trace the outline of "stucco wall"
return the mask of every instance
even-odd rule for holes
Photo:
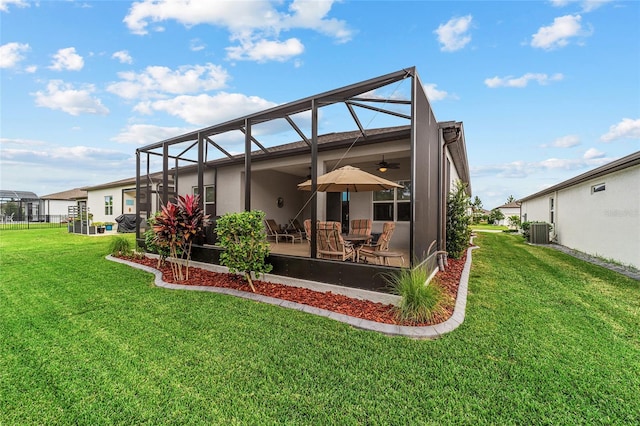
[[[115,218],[122,214],[122,191],[125,187],[114,187],[110,188],[102,189],[88,191],[87,198],[87,207],[92,215],[93,213],[93,221],[106,222],[115,222]],[[105,215],[105,196],[113,196],[113,215]]]
[[[559,244],[590,254],[614,260],[640,268],[640,190],[638,186],[640,179],[640,165],[602,177],[594,179],[557,192],[555,196],[555,233]],[[549,221],[549,194],[524,203],[523,213],[527,213],[527,220]],[[592,193],[592,185],[605,184],[605,191]]]
[[[48,215],[57,215],[66,216],[68,213],[68,207],[73,206],[77,204],[75,200],[43,200],[43,204],[44,206],[43,210],[43,214]]]

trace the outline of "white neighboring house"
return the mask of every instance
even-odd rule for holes
[[[632,154],[580,175],[520,200],[523,221],[543,221],[553,224],[554,241],[569,248],[629,265],[640,269],[640,151]]]
[[[93,216],[93,222],[111,222],[115,223],[115,218],[123,214],[136,214],[136,180],[135,177],[84,188],[87,192],[87,207],[89,211]]]
[[[510,222],[509,221],[509,217],[514,216],[518,216],[520,219],[521,217],[520,203],[514,201],[514,202],[507,203],[497,207],[497,209],[503,213],[504,218],[498,221],[497,225],[505,226],[509,226]]]
[[[62,216],[67,216],[69,207],[76,206],[79,200],[86,200],[87,196],[87,191],[80,188],[70,190],[51,194],[40,197],[42,201],[43,211],[43,215]]]

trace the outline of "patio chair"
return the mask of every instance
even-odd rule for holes
[[[311,219],[307,219],[303,221],[304,226],[304,230],[306,235],[307,242],[309,243],[310,246],[311,242]]]
[[[353,246],[343,240],[341,233],[341,224],[338,222],[329,221],[331,222],[318,222],[317,227],[317,253],[319,258],[339,260],[343,261],[347,260],[356,261],[356,252]]]
[[[298,220],[294,218],[289,220],[289,227],[286,232],[292,235],[293,235],[302,242],[303,237],[307,238],[306,237],[306,231],[302,225],[301,226]]]
[[[282,231],[279,225],[272,219],[265,219],[265,223],[267,234],[267,238],[274,238],[276,243],[278,243],[280,238],[290,239],[293,244],[295,240],[295,236]]]
[[[352,235],[371,236],[372,226],[372,221],[369,219],[355,219],[351,221],[351,228],[349,234]],[[370,243],[370,238],[367,242],[365,243]]]
[[[363,245],[358,249],[357,260],[364,259],[365,261],[372,258],[375,262],[382,261],[381,263],[385,263],[387,261],[389,250],[389,243],[395,229],[395,222],[385,222],[383,226],[383,231],[375,244]],[[402,257],[399,253],[397,257]]]

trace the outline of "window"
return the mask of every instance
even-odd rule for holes
[[[592,194],[595,193],[605,191],[606,188],[605,183],[600,183],[602,184],[593,185],[591,188],[591,192]]]
[[[215,200],[216,196],[215,189],[215,185],[209,185],[204,187],[205,194],[204,195],[204,206],[205,214],[209,214],[215,216],[216,212],[215,211]],[[198,187],[193,187],[193,195],[198,195]]]
[[[400,188],[373,192],[373,221],[409,221],[411,212],[411,181],[400,181],[396,182],[404,187]]]
[[[113,196],[106,196],[104,197],[105,201],[105,215],[110,216],[108,215],[113,215]]]
[[[554,205],[554,198],[551,198],[549,199],[550,203],[549,202],[550,210],[550,223],[552,224],[556,223],[554,221],[554,210],[555,212]]]

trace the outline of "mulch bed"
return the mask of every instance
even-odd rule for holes
[[[461,259],[448,259],[448,266],[445,271],[437,272],[436,279],[443,288],[447,299],[441,314],[435,314],[431,321],[420,323],[401,321],[397,319],[392,305],[357,299],[330,292],[325,293],[298,287],[276,284],[260,280],[254,280],[254,286],[258,294],[299,303],[367,320],[389,324],[421,326],[437,324],[443,322],[449,318],[453,312],[459,284],[466,257],[466,251]],[[162,272],[164,282],[185,285],[210,286],[230,288],[241,291],[251,292],[251,288],[241,275],[214,272],[190,266],[188,280],[177,282],[173,280],[170,266],[165,266],[158,269]],[[134,258],[126,258],[126,260],[145,265],[152,268],[157,269],[157,260],[149,258],[138,259]]]

